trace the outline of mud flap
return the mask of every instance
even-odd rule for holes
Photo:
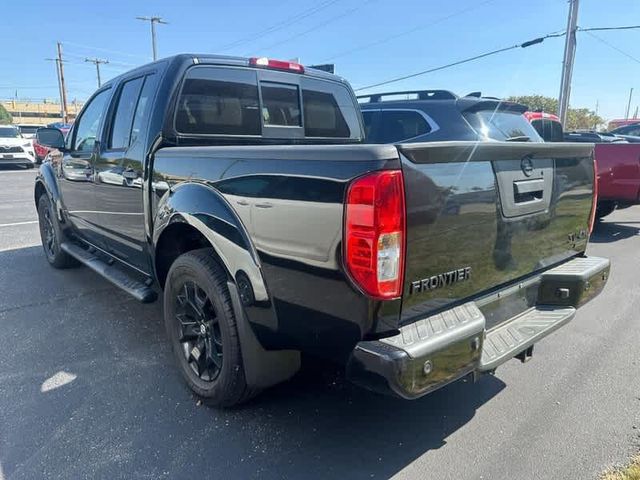
[[[252,388],[266,388],[291,378],[300,368],[301,363],[300,352],[293,350],[283,350],[271,351],[265,350],[256,337],[245,315],[237,288],[233,283],[227,282],[236,320],[240,342],[246,382]]]

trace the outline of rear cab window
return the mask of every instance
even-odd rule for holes
[[[545,142],[564,142],[564,134],[562,126],[559,122],[553,120],[547,119],[536,119],[531,121],[532,125]]]
[[[521,113],[512,111],[490,109],[492,110],[484,110],[464,112],[463,116],[479,135],[486,140],[509,141],[520,141],[543,142],[535,129],[531,124]]]
[[[363,138],[360,116],[355,99],[348,87],[341,83],[292,73],[248,68],[199,65],[188,69],[177,101],[174,126],[178,134],[201,136],[241,136],[280,139],[341,139],[359,143]]]

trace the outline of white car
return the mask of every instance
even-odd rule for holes
[[[13,125],[0,125],[0,164],[19,164],[24,165],[28,168],[33,168],[36,163],[36,159],[33,145],[31,140],[23,137],[18,128]]]

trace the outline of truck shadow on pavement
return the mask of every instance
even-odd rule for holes
[[[636,236],[640,233],[640,228],[631,225],[626,222],[622,223],[608,222],[598,222],[588,242],[597,243],[609,243],[625,239]]]
[[[7,478],[388,478],[427,452],[445,445],[448,437],[474,418],[477,409],[506,387],[497,377],[483,376],[477,383],[458,381],[417,401],[406,401],[371,393],[350,384],[333,368],[307,368],[290,381],[268,390],[241,408],[218,410],[201,406],[181,381],[164,335],[160,304],[141,305],[85,268],[57,271],[46,265],[40,246],[0,252],[0,281],[5,292],[0,307],[0,385],[0,471]],[[19,294],[29,290],[33,295]]]

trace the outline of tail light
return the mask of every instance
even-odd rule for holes
[[[406,229],[403,176],[401,170],[387,170],[370,174],[357,179],[349,186],[346,198],[344,243],[346,268],[354,281],[368,296],[379,299],[391,299],[399,297],[402,291],[404,273]]]
[[[289,71],[297,73],[304,73],[304,68],[301,64],[294,62],[270,59],[265,57],[254,57],[249,59],[249,64],[252,66],[269,68],[273,69]]]
[[[593,232],[594,227],[596,218],[597,205],[598,199],[598,168],[596,160],[594,156],[593,166],[594,168],[593,191],[592,206],[589,221],[589,235]]]

